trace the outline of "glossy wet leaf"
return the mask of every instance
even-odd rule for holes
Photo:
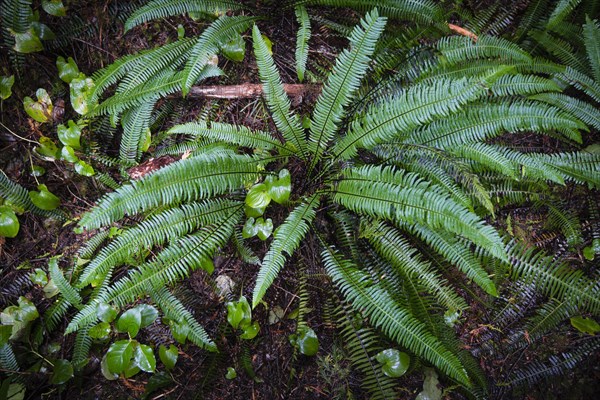
[[[141,371],[139,367],[137,366],[136,361],[132,358],[129,363],[127,367],[124,369],[123,374],[125,378],[129,378],[137,374]],[[137,346],[137,342],[135,342],[136,347]],[[135,351],[135,345],[134,347],[134,353]]]
[[[444,321],[448,326],[453,327],[454,327],[459,320],[461,314],[460,310],[450,309],[444,313]]]
[[[158,312],[156,308],[150,305],[146,304],[141,304],[134,308],[139,309],[141,316],[141,323],[140,328],[144,328],[152,324],[156,320],[158,316]]]
[[[62,16],[66,16],[66,8],[63,4],[61,0],[42,0],[42,7],[44,11],[51,15],[62,17]]]
[[[44,167],[36,165],[35,164],[32,168],[31,175],[37,177],[43,176],[44,175],[46,171]]]
[[[41,51],[44,49],[41,40],[39,36],[32,25],[27,31],[21,33],[11,32],[14,37],[15,44],[13,48],[16,52],[23,53],[32,53]]]
[[[10,325],[0,325],[0,347],[4,346],[9,341],[10,337],[12,334],[12,326]]]
[[[415,400],[442,400],[442,391],[439,387],[439,381],[438,376],[434,369],[430,368],[425,368],[425,377],[423,385],[423,389],[417,396]]]
[[[60,155],[62,160],[72,163],[79,161],[79,159],[75,154],[74,149],[70,146],[66,145],[61,148]]]
[[[592,246],[588,246],[583,249],[583,254],[584,258],[590,261],[593,261],[595,257],[595,253],[593,248]]]
[[[105,322],[100,322],[89,329],[88,334],[92,339],[105,339],[109,336],[111,331],[111,327],[109,323]]]
[[[570,318],[571,325],[581,332],[586,333],[591,335],[595,335],[596,333],[600,332],[600,325],[594,320],[590,318],[585,318],[581,316],[578,316]]]
[[[74,375],[74,371],[73,366],[70,361],[63,359],[59,359],[54,362],[53,374],[50,379],[50,384],[60,385],[65,383],[71,379]]]
[[[243,328],[243,332],[240,336],[241,340],[242,339],[250,340],[256,337],[260,330],[259,322],[255,321],[253,323],[244,327]]]
[[[32,202],[39,208],[45,210],[53,210],[57,208],[60,204],[60,199],[49,191],[45,184],[39,184],[38,187],[38,191],[30,191],[29,196]]]
[[[250,218],[251,217],[255,218],[263,215],[265,211],[266,207],[256,208],[249,207],[246,203],[245,206],[245,215]]]
[[[70,84],[70,96],[71,104],[74,110],[78,113],[82,115],[86,114],[88,112],[90,105],[88,104],[87,97],[89,91],[94,87],[94,83],[91,78],[87,78],[84,74],[80,73],[78,77],[73,79]]]
[[[25,97],[23,101],[24,109],[29,116],[36,121],[42,123],[47,122],[51,118],[53,107],[52,102],[48,94],[45,89],[41,88],[36,91],[36,96],[37,100],[35,101],[30,97]]]
[[[47,25],[42,23],[37,20],[35,20],[31,22],[31,26],[33,30],[34,33],[42,40],[52,40],[56,39],[56,35],[54,33]]]
[[[242,295],[238,301],[230,302],[226,303],[227,311],[227,320],[231,326],[235,329],[243,329],[251,324],[251,318],[252,318],[250,305],[245,297]]]
[[[10,207],[6,206],[0,206],[0,237],[14,238],[18,233],[20,228],[20,224],[16,215],[14,211]]]
[[[80,73],[77,65],[74,60],[70,57],[66,60],[60,55],[57,59],[56,64],[59,74],[59,78],[65,82],[70,83],[74,79],[78,77]]]
[[[144,395],[142,399],[148,398],[148,395],[161,388],[168,386],[173,383],[173,379],[170,374],[163,371],[157,373],[152,375],[149,379],[145,387]]]
[[[181,344],[185,344],[190,328],[187,322],[183,321],[178,323],[178,322],[171,321],[170,323],[171,333],[173,337],[177,342]]]
[[[44,295],[47,299],[51,298],[58,295],[60,291],[59,290],[52,279],[50,279],[47,285],[45,285],[43,289]]]
[[[14,75],[10,75],[8,76],[0,76],[0,100],[5,100],[9,98],[12,94],[12,87],[14,83]]]
[[[229,59],[236,62],[240,62],[244,60],[245,52],[245,42],[242,35],[238,34],[232,39],[220,47],[224,56]]]
[[[264,208],[270,203],[271,199],[270,195],[268,193],[268,188],[264,183],[260,183],[252,186],[248,192],[246,196],[245,202],[249,207],[254,208]]]
[[[378,362],[382,365],[382,370],[386,376],[390,377],[395,378],[399,377],[405,374],[409,367],[410,363],[410,356],[403,352],[401,352],[396,349],[390,349],[392,348],[381,351],[375,357]]]
[[[308,327],[304,327],[300,329],[297,335],[292,335],[295,336],[292,344],[297,347],[301,354],[309,356],[314,356],[318,351],[319,345],[319,341],[317,336],[313,329]]]
[[[183,25],[182,24],[178,24],[177,29],[177,33],[178,39],[181,39],[185,37],[185,29]]]
[[[178,359],[178,348],[174,345],[170,345],[168,348],[164,345],[160,345],[159,350],[159,357],[161,361],[165,366],[169,370],[173,369]]]
[[[62,124],[58,125],[57,130],[57,134],[59,139],[65,146],[69,146],[74,149],[78,149],[81,147],[80,143],[81,131],[81,127],[71,120],[68,120],[68,127]]]
[[[86,176],[91,176],[95,175],[95,171],[92,166],[88,164],[84,161],[82,160],[78,160],[74,165],[75,170],[79,175]]]
[[[4,325],[12,325],[12,330],[10,340],[16,340],[21,339],[27,331],[33,321],[39,318],[39,314],[34,304],[22,295],[18,300],[18,305],[8,306],[0,313],[0,322]]]
[[[141,323],[141,311],[137,308],[131,308],[133,309],[126,310],[119,318],[116,323],[117,330],[120,332],[128,332],[131,338],[135,337],[138,333],[140,329]]]
[[[96,310],[96,314],[99,319],[104,322],[110,323],[111,322],[116,318],[117,314],[117,310],[108,304],[106,303],[99,303]]]
[[[139,344],[135,349],[134,357],[135,365],[143,371],[151,373],[155,372],[156,366],[156,359],[153,350],[149,345]]]
[[[261,217],[256,220],[255,225],[257,229],[257,234],[259,238],[260,239],[264,241],[265,240],[272,234],[273,230],[273,223],[271,219],[270,218],[266,220],[265,220]]]
[[[126,340],[122,340],[113,343],[109,348],[106,355],[106,359],[108,370],[109,372],[119,374],[123,372],[129,365],[131,359],[132,359],[134,349],[133,342],[135,341]]]
[[[273,46],[272,42],[266,35],[262,34],[261,35],[261,36],[267,48],[267,49],[271,55],[273,54],[272,50],[272,46]]]
[[[226,379],[231,380],[236,378],[237,377],[237,373],[235,369],[233,367],[229,367],[228,366],[226,376],[225,374]]]
[[[39,140],[40,145],[35,147],[34,151],[43,158],[48,161],[52,161],[58,158],[60,154],[59,150],[55,143],[50,138],[42,136]]]
[[[40,268],[36,268],[30,275],[30,280],[35,284],[41,286],[45,286],[48,282],[48,277],[46,273],[43,269]]]
[[[150,147],[152,139],[151,135],[151,131],[148,127],[143,134],[144,135],[144,139],[140,144],[140,151],[143,152],[147,152]]]
[[[285,203],[289,198],[291,191],[291,175],[287,169],[282,169],[277,178],[273,176],[268,176],[265,180],[265,184],[268,189],[268,193],[272,200],[279,204]]]
[[[110,371],[108,366],[107,359],[107,354],[105,354],[102,359],[101,362],[101,372],[104,377],[109,380],[114,380],[118,379],[119,375]]]

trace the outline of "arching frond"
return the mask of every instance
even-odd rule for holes
[[[565,180],[566,178],[580,184],[588,184],[592,187],[600,188],[600,154],[595,153],[575,152],[570,153],[542,154],[533,154],[529,157],[561,172]]]
[[[287,258],[291,256],[299,246],[300,242],[307,234],[311,224],[316,215],[315,209],[319,203],[319,196],[315,195],[306,200],[292,211],[286,219],[275,231],[273,235],[274,238],[264,258],[257,276],[255,287],[253,291],[252,306],[253,308],[257,306],[283,266]]]
[[[600,110],[589,103],[560,93],[542,93],[528,97],[531,99],[542,101],[559,108],[563,111],[573,115],[584,123],[600,130]]]
[[[583,73],[576,70],[568,66],[565,71],[556,76],[564,80],[583,92],[592,98],[597,102],[600,102],[600,82],[596,82],[588,76]]]
[[[462,36],[451,36],[441,39],[437,44],[437,48],[441,53],[446,61],[452,64],[471,60],[492,58],[501,61],[505,60],[514,61],[531,62],[533,57],[517,45],[505,39],[499,37],[483,35],[475,42],[470,38]]]
[[[49,274],[54,283],[62,295],[68,302],[77,307],[81,306],[82,299],[80,295],[76,289],[66,280],[58,266],[58,262],[56,257],[54,257],[49,260],[48,266]]]
[[[120,159],[125,162],[134,164],[138,161],[141,155],[141,149],[146,137],[147,133],[150,128],[150,122],[155,101],[151,101],[143,103],[128,110],[124,113],[122,118],[123,132],[120,144]]]
[[[570,44],[546,31],[533,31],[528,34],[549,53],[553,55],[566,65],[580,72],[586,71],[585,60],[580,57],[575,52],[573,48]]]
[[[557,25],[561,23],[581,2],[581,0],[559,0],[553,10],[550,16],[546,25],[546,29],[553,29]]]
[[[183,2],[176,0],[152,0],[147,4],[137,9],[127,20],[125,24],[125,32],[136,26],[151,20],[190,13],[222,14],[230,10],[235,10],[244,9],[243,5],[236,1],[230,0],[191,0]]]
[[[393,221],[399,220],[405,223],[419,223],[437,229],[442,229],[466,237],[501,259],[507,259],[498,233],[490,226],[483,223],[478,216],[449,198],[448,194],[441,191],[439,187],[421,180],[414,174],[397,171],[388,167],[367,166],[359,168],[347,169],[343,177],[337,184],[333,192],[334,201],[356,212],[363,213],[378,218],[382,218]]]
[[[506,75],[501,77],[494,83],[490,89],[493,94],[497,96],[528,95],[545,92],[557,92],[562,90],[553,80],[534,75],[518,75]]]
[[[298,5],[295,9],[295,13],[299,27],[297,33],[295,54],[297,75],[300,82],[304,81],[306,67],[308,56],[308,44],[311,34],[311,29],[309,16],[304,5]]]
[[[304,129],[298,116],[290,111],[291,103],[285,92],[279,75],[275,66],[274,61],[265,43],[256,24],[253,29],[253,42],[259,73],[263,87],[263,91],[264,97],[268,105],[277,128],[288,142],[295,147],[296,152],[300,153],[300,157],[304,159],[308,158]]]
[[[467,387],[471,386],[470,380],[460,361],[433,335],[427,331],[424,325],[412,316],[395,302],[392,297],[367,275],[331,248],[325,248],[321,254],[325,267],[335,283],[343,294],[352,304],[355,309],[360,311],[368,317],[372,325],[380,329],[393,340],[430,362],[443,372]]]
[[[200,157],[194,157],[178,161],[167,166],[130,184],[123,186],[116,191],[105,195],[92,210],[82,216],[79,225],[87,229],[92,229],[109,224],[121,218],[126,214],[130,215],[162,205],[188,200],[196,200],[223,193],[228,193],[243,187],[246,182],[251,182],[259,176],[257,170],[257,160],[248,156],[218,156],[211,160],[207,160]]]
[[[222,43],[226,43],[241,32],[247,30],[256,19],[252,17],[240,16],[227,17],[229,16],[221,16],[206,29],[200,36],[189,53],[185,67],[182,73],[182,84],[181,89],[184,96],[188,94],[191,87],[197,82],[202,79],[206,69],[210,60],[217,52]],[[185,4],[180,2],[176,3]]]
[[[374,51],[376,42],[384,28],[386,20],[379,17],[375,10],[366,15],[361,24],[354,29],[350,37],[351,51],[344,50],[337,59],[336,63],[315,105],[310,131],[310,148],[313,155],[311,166],[319,162],[323,153],[333,137],[343,116],[343,110],[350,102],[362,79],[366,73],[370,56]]]
[[[600,25],[597,20],[592,20],[586,15],[586,23],[583,28],[583,35],[586,51],[587,58],[591,69],[592,75],[596,82],[600,82]]]

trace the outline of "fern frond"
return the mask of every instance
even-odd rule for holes
[[[136,26],[154,19],[166,18],[172,16],[193,13],[223,14],[230,10],[239,10],[245,7],[238,2],[230,0],[187,0],[184,2],[176,0],[152,0],[147,4],[139,8],[129,17],[125,23],[125,33]]]
[[[490,89],[493,94],[497,96],[530,95],[546,92],[558,92],[562,90],[553,80],[534,75],[519,75],[506,75],[497,80]]]
[[[290,101],[285,92],[278,72],[275,66],[274,61],[265,43],[256,24],[253,29],[253,44],[259,72],[260,78],[263,85],[263,94],[271,112],[272,117],[278,129],[287,141],[295,147],[295,151],[300,153],[301,158],[307,160],[308,158],[304,129],[297,115],[292,113],[290,109],[291,105]]]
[[[468,308],[466,302],[459,296],[454,291],[449,285],[447,281],[440,276],[432,267],[430,263],[424,262],[419,255],[419,251],[409,244],[408,242],[399,231],[381,222],[377,222],[371,228],[375,233],[368,236],[368,240],[376,251],[396,270],[401,270],[403,275],[409,280],[417,280],[422,287],[433,295],[439,303],[449,309],[464,310]]]
[[[150,295],[154,302],[158,305],[165,316],[171,320],[179,322],[185,322],[190,328],[187,334],[187,338],[198,347],[203,348],[212,352],[218,351],[216,345],[210,338],[204,329],[197,321],[191,313],[185,307],[181,301],[171,293],[165,286],[154,290],[150,291]]]
[[[14,205],[25,210],[40,216],[54,218],[62,221],[65,220],[65,214],[57,210],[48,211],[40,209],[40,208],[33,204],[26,189],[17,183],[10,180],[2,169],[0,169],[0,197]]]
[[[567,319],[575,315],[577,309],[568,301],[559,301],[555,299],[551,300],[538,309],[536,315],[528,319],[524,326],[523,331],[518,334],[517,338],[510,340],[516,344],[520,344],[519,348],[526,346],[529,342],[525,340],[524,333],[526,332],[530,341],[534,342],[539,339],[550,330],[554,328]]]
[[[309,49],[308,44],[311,34],[311,29],[309,16],[304,5],[299,5],[295,7],[295,13],[299,26],[297,34],[295,55],[297,76],[300,82],[303,82],[305,73],[308,56],[308,51]]]
[[[435,229],[442,229],[465,237],[473,241],[476,245],[481,246],[500,259],[507,259],[499,235],[493,228],[483,223],[478,216],[449,198],[448,194],[442,191],[438,187],[420,179],[414,174],[388,167],[366,166],[366,167],[347,169],[333,192],[333,200],[349,209],[375,217],[405,223],[420,223]]]
[[[245,244],[240,230],[235,230],[232,236],[232,244],[235,246],[237,254],[238,254],[243,262],[253,265],[260,265],[261,261],[254,252],[254,251]]]
[[[143,103],[128,110],[123,114],[122,118],[123,132],[120,144],[120,159],[125,162],[134,164],[138,161],[141,155],[141,148],[144,142],[147,131],[150,129],[150,122],[155,101],[151,101]]]
[[[533,31],[528,34],[548,52],[558,58],[564,64],[582,73],[587,70],[584,60],[575,53],[573,47],[567,42],[557,37],[546,31]]]
[[[71,302],[67,301],[65,297],[61,297],[53,303],[44,313],[44,321],[45,327],[48,332],[53,332],[60,324],[64,322],[64,318],[67,312],[71,306]]]
[[[506,132],[534,131],[539,132],[557,131],[570,138],[581,138],[578,129],[585,129],[585,124],[563,111],[539,102],[523,101],[503,101],[498,103],[474,104],[452,118],[436,120],[429,124],[410,133],[406,139],[408,143],[420,144],[445,149],[450,149],[461,145],[483,141],[500,135]],[[547,94],[535,95],[542,96]]]
[[[588,76],[583,73],[576,70],[570,67],[567,67],[563,74],[557,74],[557,77],[563,79],[592,98],[597,102],[600,102],[600,82],[596,82]]]
[[[88,335],[89,327],[82,327],[77,333],[73,349],[73,353],[71,361],[75,370],[80,371],[86,366],[89,360],[88,356],[93,342],[92,338]]]
[[[241,32],[247,30],[256,19],[254,17],[238,16],[229,17],[227,16],[221,16],[206,29],[200,36],[192,49],[190,50],[186,64],[182,72],[182,93],[184,97],[188,94],[190,89],[204,74],[208,62],[217,52],[221,43],[226,43]]]
[[[557,25],[561,23],[564,19],[568,17],[571,12],[581,3],[581,0],[559,0],[549,17],[548,21],[545,28],[551,30]]]
[[[319,162],[323,153],[333,137],[343,116],[343,110],[350,102],[354,93],[357,89],[362,78],[366,73],[370,57],[374,50],[376,42],[384,28],[386,20],[379,17],[377,11],[375,10],[366,15],[359,26],[354,29],[350,37],[351,51],[344,50],[337,59],[336,63],[315,105],[310,131],[310,141],[309,145],[312,153],[311,168]]]
[[[552,105],[559,108],[563,111],[573,115],[584,123],[600,130],[600,110],[589,103],[560,93],[542,93],[528,97],[531,99],[541,101]]]
[[[253,291],[252,306],[253,308],[257,306],[285,263],[287,257],[291,257],[299,245],[301,240],[305,237],[316,214],[315,208],[319,205],[319,196],[315,195],[306,200],[292,211],[286,219],[276,230],[273,235],[273,240],[264,258],[257,276],[256,283]]]
[[[180,207],[163,211],[155,215],[135,226],[126,230],[113,241],[103,248],[95,258],[86,266],[79,279],[78,287],[84,287],[93,281],[97,275],[102,276],[111,268],[129,260],[144,249],[151,249],[168,241],[172,242],[204,225],[215,223],[233,211],[238,210],[242,207],[239,202],[217,199],[212,199],[197,203],[186,204]]]
[[[10,376],[12,376],[20,370],[17,360],[10,343],[4,343],[0,348],[0,367],[4,371]]]
[[[170,134],[183,134],[195,137],[207,138],[212,142],[225,142],[240,146],[256,149],[270,150],[276,148],[283,154],[291,154],[291,150],[274,138],[270,133],[261,131],[252,130],[242,125],[229,124],[216,122],[197,121],[174,126],[167,132]]]
[[[113,222],[120,219],[126,214],[130,215],[159,206],[189,200],[196,200],[242,188],[246,182],[251,182],[258,178],[257,166],[258,160],[249,156],[217,156],[210,160],[196,157],[180,160],[138,180],[123,186],[116,191],[105,195],[92,210],[82,216],[79,225],[87,229],[93,229]]]
[[[583,35],[586,51],[587,58],[592,71],[592,75],[596,82],[600,82],[600,25],[597,20],[592,20],[586,16],[586,23],[583,28]]]
[[[409,231],[415,233],[436,252],[444,257],[443,258],[459,268],[466,276],[478,285],[489,294],[493,296],[498,296],[496,286],[482,264],[469,249],[469,245],[446,233],[442,232],[420,225],[412,225],[405,228]]]
[[[507,248],[511,261],[511,278],[516,279],[521,279],[527,282],[532,282],[538,290],[550,297],[556,298],[562,301],[566,300],[570,302],[581,310],[596,314],[600,313],[600,284],[596,281],[586,278],[580,270],[575,270],[548,256],[544,256],[541,252],[536,252],[532,250],[527,250],[519,244],[511,243]]]
[[[544,22],[546,13],[548,9],[548,4],[549,0],[532,0],[529,4],[518,24],[516,32],[514,36],[516,43],[521,42],[522,38],[529,32],[534,29],[541,29]]]
[[[349,159],[357,154],[357,148],[370,148],[381,142],[396,139],[402,139],[405,132],[432,121],[436,118],[446,116],[458,111],[462,105],[474,100],[486,91],[479,82],[474,82],[463,79],[458,81],[439,80],[431,84],[418,84],[402,92],[393,98],[381,104],[376,104],[368,109],[364,117],[354,120],[349,128],[349,132],[334,145],[332,151],[336,158]]]
[[[306,3],[310,5],[318,5],[336,7],[349,7],[361,11],[366,12],[376,8],[381,12],[381,14],[388,17],[411,21],[415,21],[427,24],[440,23],[444,23],[444,12],[440,5],[435,2],[428,0],[408,0],[404,1],[388,0],[308,0]]]
[[[548,202],[546,205],[548,209],[548,218],[546,222],[549,227],[560,230],[564,236],[565,236],[568,246],[576,246],[583,243],[582,230],[581,224],[579,220],[572,210],[569,209],[559,203]]]
[[[368,317],[372,325],[380,329],[393,340],[430,362],[443,372],[467,387],[471,386],[470,379],[457,357],[448,350],[436,337],[426,330],[425,326],[417,320],[395,302],[388,292],[384,290],[366,274],[331,248],[325,248],[321,254],[326,269],[336,285],[344,295],[352,304],[354,308]]]
[[[529,157],[560,172],[564,178],[580,184],[587,184],[596,188],[600,187],[600,154],[595,153],[575,152],[570,153],[542,154],[533,154]]]
[[[77,307],[81,306],[82,299],[80,295],[76,289],[66,280],[58,266],[58,262],[56,257],[54,257],[49,260],[48,267],[50,276],[56,286],[59,290],[61,294],[68,302]]]
[[[436,46],[446,61],[453,64],[469,60],[486,59],[490,58],[502,61],[511,61],[532,62],[532,56],[517,45],[505,39],[499,37],[483,35],[475,42],[470,38],[462,36],[451,36],[441,39]]]

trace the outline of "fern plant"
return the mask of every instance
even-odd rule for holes
[[[231,242],[247,260],[257,260],[239,236],[247,215],[262,214],[270,199],[261,188],[278,179],[283,168],[293,172],[292,197],[283,204],[287,216],[276,229],[258,270],[251,306],[259,307],[282,269],[300,259],[319,259],[339,292],[378,332],[476,395],[486,391],[486,383],[476,364],[444,324],[443,312],[465,310],[469,305],[445,275],[457,270],[490,296],[499,296],[504,276],[530,281],[549,297],[571,302],[586,313],[599,313],[598,282],[508,240],[485,219],[506,203],[521,203],[546,196],[551,186],[570,182],[600,187],[600,155],[576,151],[550,155],[516,150],[500,143],[501,134],[528,131],[555,137],[577,147],[588,125],[578,115],[536,99],[536,95],[561,92],[561,86],[539,74],[539,62],[523,49],[497,38],[481,38],[475,45],[469,38],[441,40],[438,48],[443,57],[414,80],[391,80],[385,91],[376,92],[365,105],[358,96],[387,20],[374,9],[351,31],[350,49],[341,52],[316,102],[308,129],[293,111],[270,52],[257,25],[253,28],[252,37],[263,93],[278,134],[226,123],[201,121],[174,126],[169,134],[198,138],[205,147],[106,195],[77,222],[82,230],[101,229],[96,246],[106,238],[105,230],[128,216],[142,219],[102,247],[76,275],[75,287],[81,289],[91,284],[96,288],[68,325],[67,333],[84,332],[97,322],[97,307],[105,303],[123,307],[141,297],[150,296],[171,320],[190,326],[192,343],[214,351],[215,345],[193,317],[167,289],[197,269],[212,274],[214,254]],[[200,71],[194,62],[180,72],[166,66],[159,49],[152,53],[157,78],[147,82],[148,94],[180,89],[207,70],[205,57],[213,51],[208,36],[195,42],[184,40],[169,46],[194,53],[190,60],[200,60]],[[130,55],[95,77],[97,93],[120,79],[123,88],[93,111],[120,112],[145,105],[128,96],[127,82],[142,79],[144,58]],[[251,19],[224,17],[206,31],[232,32],[251,23]],[[64,298],[79,300],[66,286]],[[477,69],[464,69],[471,60],[477,60]],[[115,272],[129,265],[127,276]]]

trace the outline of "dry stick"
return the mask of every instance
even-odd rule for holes
[[[263,93],[263,89],[262,84],[249,84],[231,85],[193,86],[190,90],[188,97],[195,98],[224,99],[230,99],[251,98],[260,97]],[[321,90],[321,85],[315,84],[283,84],[284,91],[291,97],[301,97],[314,95],[315,96],[319,94]]]

